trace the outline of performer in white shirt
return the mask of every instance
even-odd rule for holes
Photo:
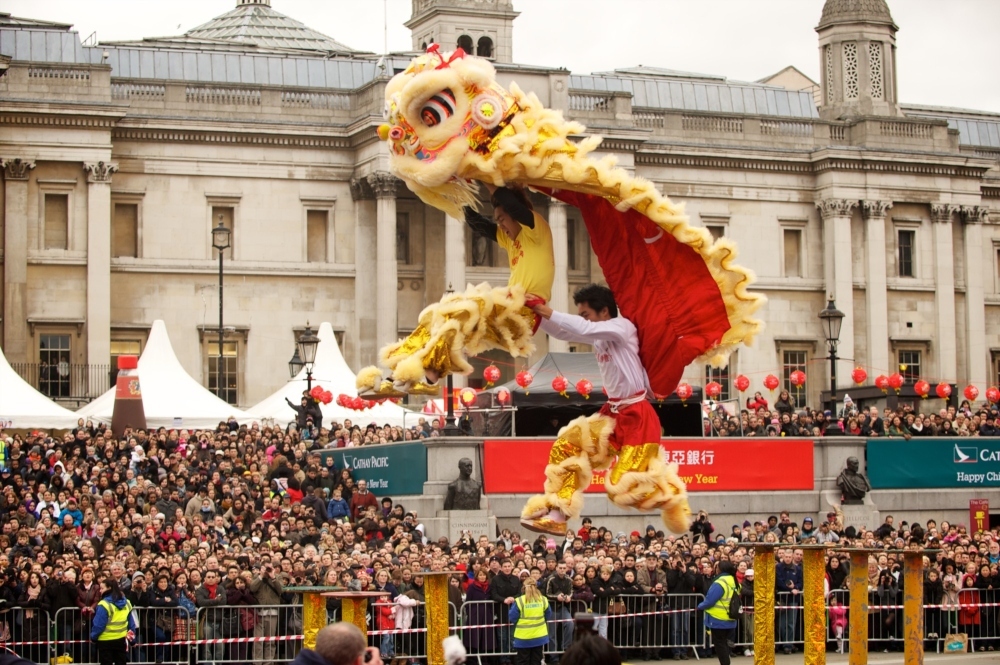
[[[661,510],[665,525],[676,534],[688,531],[690,513],[685,486],[677,474],[677,464],[668,464],[660,446],[661,428],[657,414],[647,400],[652,396],[646,371],[640,362],[638,332],[632,322],[619,315],[611,289],[592,283],[577,290],[573,295],[580,317],[556,312],[543,303],[532,308],[542,319],[540,328],[556,339],[593,345],[608,399],[600,411],[592,416],[577,418],[561,430],[551,450],[543,494],[531,497],[522,512],[521,524],[530,530],[558,535],[566,535],[568,520],[577,518],[583,505],[583,491],[590,485],[593,471],[611,469],[606,476],[606,493],[616,505],[644,510]]]

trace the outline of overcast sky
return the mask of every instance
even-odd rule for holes
[[[514,23],[514,58],[519,63],[564,67],[577,74],[640,65],[721,75],[737,80],[756,80],[792,64],[817,81],[819,76],[816,26],[825,0],[513,0],[521,15]],[[900,30],[897,35],[899,90],[903,102],[968,108],[1000,112],[1000,38],[1000,0],[888,0],[893,17]],[[83,39],[95,32],[101,41],[179,34],[235,7],[237,0],[0,0],[0,9],[13,15],[73,23]],[[411,0],[272,0],[272,7],[356,49],[382,53],[384,41],[383,4],[387,8],[388,50],[409,50],[412,44],[403,22],[411,16]]]

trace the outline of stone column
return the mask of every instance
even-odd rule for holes
[[[866,259],[867,277],[866,302],[868,366],[878,373],[891,373],[895,364],[890,364],[889,355],[888,332],[887,277],[885,247],[885,219],[887,210],[892,207],[892,202],[884,200],[864,200],[861,205],[866,227],[867,255]]]
[[[352,178],[350,182],[351,193],[355,208],[355,311],[354,324],[356,328],[356,342],[353,346],[353,367],[361,367],[376,364],[378,351],[376,340],[377,334],[376,326],[377,314],[373,305],[376,301],[376,276],[377,272],[376,251],[376,216],[374,195],[365,178]]]
[[[935,304],[936,308],[936,330],[935,345],[939,380],[950,382],[959,380],[957,373],[957,348],[955,315],[954,251],[951,221],[954,213],[958,211],[960,207],[950,204],[931,204],[931,215],[933,231]]]
[[[842,360],[854,358],[854,316],[851,231],[851,214],[858,205],[858,200],[842,199],[824,199],[816,203],[821,213],[824,225],[824,265],[827,296],[835,299],[837,308],[846,314],[842,324],[837,354],[839,358],[837,369],[838,382],[843,385],[847,385],[843,377],[848,377],[852,368],[853,360]]]
[[[5,185],[4,234],[4,309],[3,316],[4,342],[3,351],[9,363],[28,362],[27,297],[27,212],[29,171],[35,168],[35,161],[21,158],[2,158],[0,162],[3,166]]]
[[[87,364],[98,365],[110,362],[111,292],[110,266],[111,252],[111,180],[114,173],[118,171],[118,165],[101,161],[94,163],[86,163],[82,166],[88,177],[87,258],[87,299],[86,320],[87,342]]]
[[[984,275],[990,268],[983,265],[983,248],[982,223],[986,221],[988,216],[987,208],[979,206],[962,206],[961,212],[964,223],[963,229],[966,294],[966,349],[968,382],[977,386],[984,391],[988,384],[988,369],[990,361],[987,348],[985,326]]]
[[[380,171],[370,174],[367,178],[376,198],[377,237],[376,244],[377,265],[376,278],[376,342],[379,349],[388,344],[396,341],[399,337],[397,322],[397,303],[398,299],[396,249],[396,191],[398,180],[388,172]]]
[[[549,200],[548,220],[552,235],[554,259],[554,276],[550,305],[555,311],[567,312],[569,308],[568,285],[568,241],[566,205],[555,199]],[[548,344],[548,352],[567,352],[569,348],[569,343],[549,337]]]
[[[458,292],[464,290],[466,286],[466,255],[465,222],[446,215],[444,223],[445,227],[445,288]]]

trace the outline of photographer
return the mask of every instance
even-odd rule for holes
[[[670,616],[672,653],[674,659],[687,659],[691,641],[691,624],[697,602],[697,595],[700,591],[697,586],[696,567],[693,562],[687,564],[678,549],[670,558],[666,573],[668,593],[667,602],[669,608],[672,612]]]
[[[693,535],[693,543],[705,542],[709,542],[712,534],[715,530],[713,525],[709,522],[707,512],[703,511],[699,511],[698,516],[690,528]]]
[[[662,640],[664,633],[664,615],[660,613],[662,603],[667,587],[667,579],[666,574],[659,566],[659,560],[652,553],[648,553],[643,564],[639,569],[637,582],[643,593],[646,594],[643,611],[651,613],[643,623],[643,629],[642,642],[644,654],[647,660],[655,659],[659,648],[655,645]]]
[[[281,596],[284,590],[281,582],[276,576],[274,566],[269,561],[262,564],[258,574],[251,580],[249,588],[259,605],[264,606],[257,611],[257,619],[254,632],[254,638],[273,637],[277,635],[278,627],[278,611],[277,606],[281,604]],[[274,662],[276,648],[274,641],[256,641],[254,645],[254,660],[259,665],[266,665]]]

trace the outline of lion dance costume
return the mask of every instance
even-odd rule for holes
[[[421,200],[460,220],[464,206],[476,206],[476,180],[498,186],[514,183],[534,188],[580,209],[594,250],[622,315],[636,326],[640,358],[655,398],[673,393],[687,365],[699,359],[721,367],[738,344],[749,342],[762,326],[753,316],[765,299],[747,290],[753,275],[735,263],[735,246],[725,238],[714,242],[707,230],[690,226],[681,208],[662,196],[651,183],[616,167],[613,157],[595,158],[589,155],[602,140],[594,135],[575,142],[570,137],[584,133],[583,125],[565,120],[560,112],[544,108],[535,95],[521,91],[513,82],[506,90],[495,81],[495,70],[488,61],[467,55],[460,49],[444,55],[433,45],[386,85],[386,122],[378,133],[390,146],[390,167]],[[543,493],[528,501],[521,518],[538,530],[564,530],[537,517],[555,509],[568,519],[577,518],[591,470],[610,469],[608,493],[615,505],[661,511],[667,528],[677,533],[687,531],[689,510],[685,487],[674,464],[668,464],[653,431],[636,432],[621,416],[608,409],[592,416],[578,418],[564,428],[552,448]],[[530,353],[533,322],[520,294],[500,288],[512,298],[489,301],[483,285],[449,296],[421,313],[419,335],[394,346],[383,349],[382,360],[397,373],[410,357],[409,375],[419,374],[425,358],[446,355],[456,371],[472,371],[463,355],[491,348],[506,348],[515,356]],[[508,326],[502,335],[480,332],[496,324]],[[523,326],[510,323],[522,315]]]

